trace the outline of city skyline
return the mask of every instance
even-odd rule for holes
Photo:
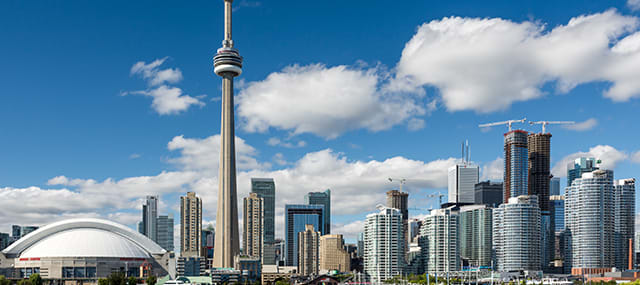
[[[284,204],[303,204],[304,193],[332,190],[331,233],[344,234],[347,241],[353,241],[362,228],[367,214],[376,212],[375,205],[385,202],[385,192],[399,187],[385,178],[408,178],[402,191],[409,192],[409,208],[431,208],[438,200],[426,196],[447,189],[447,169],[459,162],[459,143],[467,139],[471,142],[471,161],[480,167],[480,180],[502,181],[503,136],[507,127],[477,128],[480,123],[527,117],[532,120],[574,120],[579,123],[573,127],[551,126],[551,173],[562,177],[560,190],[564,193],[567,162],[579,155],[603,160],[604,168],[616,171],[616,179],[635,178],[640,161],[635,133],[621,140],[618,134],[635,127],[629,116],[640,106],[639,86],[624,104],[608,98],[624,99],[625,94],[607,95],[612,81],[625,83],[624,76],[611,75],[589,78],[561,69],[579,66],[540,66],[542,75],[552,74],[568,82],[541,79],[533,73],[527,85],[501,90],[490,80],[479,82],[490,91],[521,91],[522,97],[499,100],[481,97],[489,93],[472,93],[487,100],[463,105],[454,103],[456,88],[465,88],[458,78],[429,79],[407,62],[440,51],[438,46],[416,47],[416,58],[410,58],[409,47],[424,37],[455,44],[452,34],[437,34],[433,26],[493,23],[512,30],[515,38],[524,37],[544,41],[554,28],[564,28],[572,18],[587,15],[582,21],[618,32],[614,45],[639,29],[630,22],[640,20],[640,15],[623,1],[566,7],[563,11],[547,12],[551,4],[525,4],[519,8],[496,3],[493,11],[467,3],[457,6],[412,3],[391,9],[413,10],[404,19],[396,14],[384,19],[394,24],[375,31],[362,25],[375,23],[386,4],[374,2],[364,15],[353,15],[351,4],[338,11],[318,4],[294,4],[290,9],[317,8],[308,21],[297,15],[287,21],[276,19],[284,12],[279,3],[235,1],[238,47],[247,59],[247,68],[236,88],[237,105],[238,208],[251,189],[250,178],[273,178],[276,184],[275,237],[284,238]],[[16,79],[7,83],[0,110],[4,133],[9,139],[0,141],[0,153],[5,163],[0,168],[0,232],[10,232],[11,224],[40,225],[67,218],[98,217],[118,221],[134,229],[140,220],[140,207],[146,195],[159,195],[158,212],[179,216],[179,197],[193,190],[203,201],[203,224],[215,223],[219,153],[220,81],[212,73],[211,55],[220,44],[222,19],[222,1],[185,3],[170,13],[151,6],[151,15],[171,16],[166,24],[151,28],[159,20],[129,17],[128,12],[96,11],[84,5],[68,10],[69,3],[55,4],[53,15],[45,15],[37,3],[15,3],[16,15],[6,15],[0,8],[0,23],[16,29],[0,31],[0,35],[24,48],[41,40],[47,51],[32,58],[28,51],[19,51],[11,45],[0,47],[0,55],[14,73],[4,72],[3,77]],[[352,87],[344,97],[357,98],[356,102],[330,96],[335,89],[312,89],[309,80],[323,74],[326,86]],[[309,23],[322,13],[354,26],[333,34],[334,23],[324,27]],[[282,90],[282,82],[296,81],[293,90],[306,90],[309,97],[320,99],[309,103]],[[142,35],[132,32],[112,35],[128,25],[137,25],[162,31]],[[289,109],[258,110],[257,105],[281,104],[282,96],[293,97]],[[124,19],[122,25],[109,29],[108,12]],[[539,126],[518,123],[513,127],[539,133]],[[420,83],[415,86],[400,80],[402,74],[414,76]],[[21,39],[16,33],[32,27],[34,38]],[[409,217],[425,217],[427,210],[409,210]],[[522,35],[524,27],[545,28],[538,33]],[[46,24],[60,16],[70,19],[48,28]],[[20,201],[25,197],[43,202],[25,206]],[[284,25],[288,23],[309,24],[309,30]],[[366,51],[365,45],[378,44],[380,51]],[[123,45],[101,43],[123,37]],[[86,21],[87,27],[75,28],[68,25]],[[194,20],[177,23],[191,12]],[[103,38],[86,36],[95,29]],[[133,12],[148,8],[129,4]],[[182,42],[160,45],[168,38]],[[363,35],[351,38],[351,33],[359,29]],[[425,61],[425,65],[437,68],[438,63]],[[513,68],[529,69],[525,62]],[[283,28],[288,38],[274,31]],[[498,73],[500,79],[512,79],[507,75]],[[139,47],[132,47],[140,41],[149,41]],[[98,20],[86,20],[87,15],[96,16]],[[266,20],[273,21],[264,27],[258,27]],[[178,38],[182,30],[193,30]],[[385,81],[385,74],[396,80]],[[159,3],[164,8],[175,4]],[[265,40],[272,37],[283,42]],[[74,57],[58,57],[66,53]]]

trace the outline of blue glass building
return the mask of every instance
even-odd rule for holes
[[[512,197],[517,197],[523,195],[528,195],[529,162],[528,141],[528,134],[526,131],[518,130],[508,132],[504,136],[504,154],[505,160],[504,177],[503,202],[506,203]]]
[[[324,205],[325,212],[324,213],[324,230],[323,234],[330,234],[330,227],[331,223],[330,212],[331,206],[330,208],[331,202],[331,193],[330,189],[325,190],[327,191],[321,192],[310,192],[305,195],[305,204],[310,205]]]
[[[285,236],[286,251],[285,260],[287,266],[298,266],[298,240],[297,242],[298,233],[305,231],[305,225],[313,225],[315,229],[320,229],[321,235],[326,234],[324,230],[324,205],[285,205],[285,225],[286,229]]]

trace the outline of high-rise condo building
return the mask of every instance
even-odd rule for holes
[[[186,196],[181,196],[181,215],[180,219],[181,255],[183,257],[196,257],[200,256],[202,227],[202,200],[193,192],[188,192]],[[214,253],[219,249],[215,248]]]
[[[403,234],[403,218],[401,213],[398,209],[381,206],[379,213],[374,213],[367,215],[364,227],[364,273],[370,277],[372,283],[376,284],[398,275],[402,275],[405,263],[405,240]]]
[[[635,232],[635,179],[632,178],[628,179],[623,179],[614,181],[615,191],[615,230],[614,228],[616,255],[616,267],[622,270],[627,269],[632,269],[634,262],[634,256],[629,257],[629,251],[630,247],[629,240],[633,241]]]
[[[153,241],[157,242],[157,228],[158,206],[158,196],[146,196],[145,202],[142,209],[142,222],[138,226],[140,233],[146,236]]]
[[[330,234],[331,218],[331,191],[328,189],[323,192],[310,192],[305,195],[305,204],[310,205],[324,205],[324,226],[323,224],[324,229],[322,231],[326,234]]]
[[[540,223],[540,209],[537,202],[537,196],[533,195],[529,196],[523,195],[509,198],[508,202],[493,210],[493,247],[495,251],[497,265],[497,269],[501,272],[526,270],[529,271],[538,271],[542,270],[541,250]]]
[[[505,161],[504,174],[504,183],[503,200],[505,204],[511,197],[517,197],[523,195],[528,195],[528,155],[528,134],[526,131],[518,130],[508,131],[504,136],[504,157]]]
[[[567,273],[571,269],[571,274],[600,273],[608,271],[615,266],[614,234],[615,226],[615,191],[613,181],[613,171],[609,170],[594,170],[596,171],[583,173],[581,177],[574,180],[571,186],[566,188],[565,209],[565,238],[566,242],[565,263]]]
[[[475,201],[475,186],[478,182],[479,176],[479,170],[478,166],[472,165],[467,162],[460,164],[456,164],[448,169],[448,203],[466,203],[473,204]]]
[[[313,225],[305,225],[305,230],[300,232],[297,234],[298,244],[298,272],[303,276],[318,275],[319,269],[319,246],[320,232],[316,231]]]
[[[212,268],[213,256],[215,241],[215,229],[210,225],[206,228],[202,229],[201,239],[202,239],[201,251],[200,256],[204,258],[206,263],[206,269]]]
[[[275,181],[271,178],[251,178],[251,193],[256,193],[258,197],[263,199],[263,226],[264,230],[263,245],[263,252],[262,261],[264,265],[276,265],[275,232]]]
[[[558,233],[564,231],[565,225],[565,195],[551,195],[550,198],[550,202],[553,213],[554,219],[554,232]]]
[[[593,158],[582,157],[576,159],[572,162],[567,165],[567,187],[572,186],[572,181],[578,178],[581,178],[583,173],[591,172],[598,169],[597,165],[597,161]]]
[[[10,242],[10,237],[8,233],[0,233],[0,251],[5,249],[5,248],[9,246]]]
[[[260,258],[262,257],[263,239],[264,232],[263,221],[263,199],[259,197],[257,193],[250,193],[249,196],[244,198],[243,217],[244,228],[243,229],[243,245],[244,255]]]
[[[216,234],[213,266],[220,268],[230,268],[234,266],[234,257],[240,253],[239,244],[238,218],[237,207],[236,174],[235,132],[234,113],[234,78],[242,73],[242,63],[243,59],[235,47],[232,38],[232,0],[224,0],[224,39],[222,43],[222,47],[218,49],[213,61],[215,74],[222,77],[222,112],[220,138],[221,136],[219,172],[218,178],[219,182],[216,221]]]
[[[173,215],[160,215],[157,219],[157,243],[163,248],[168,251],[174,251],[174,222]]]
[[[364,233],[362,232],[358,234],[357,247],[357,255],[360,259],[361,258],[364,256],[365,247],[364,249]],[[639,249],[638,251],[640,251]]]
[[[470,205],[460,207],[460,252],[461,258],[467,260],[469,265],[473,267],[487,267],[491,266],[492,259],[493,239],[493,234],[492,230],[493,226],[493,213],[492,208],[486,205]]]
[[[452,207],[432,210],[430,214],[423,219],[420,231],[420,245],[423,255],[426,271],[432,273],[440,272],[459,271],[461,268],[460,251],[459,230],[459,217],[457,211]]]
[[[408,236],[408,193],[396,190],[386,191],[387,207],[398,209],[401,212],[403,224],[403,236],[405,240],[405,249],[404,247],[405,253],[408,249],[408,245],[409,241]]]
[[[318,269],[327,271],[336,270],[339,272],[350,272],[350,256],[346,249],[345,249],[343,236],[340,234],[335,234],[333,235],[324,235],[320,237],[319,258],[320,265]]]
[[[488,205],[491,207],[497,207],[503,203],[503,182],[497,182],[485,181],[479,183],[475,185],[475,204],[481,204]]]
[[[298,233],[303,231],[306,229],[306,225],[312,225],[316,229],[322,229],[324,224],[324,205],[285,205],[285,237],[286,251],[285,258],[287,266],[298,266]]]
[[[528,180],[528,194],[538,196],[538,203],[541,210],[541,221],[542,257],[543,267],[548,266],[553,259],[555,239],[551,209],[549,200],[550,192],[550,179],[551,175],[550,168],[550,142],[552,135],[549,133],[530,133],[528,136],[528,150],[529,166],[528,171],[529,175]]]
[[[410,243],[414,243],[417,242],[417,239],[420,233],[419,230],[422,223],[422,221],[418,219],[412,219],[408,221],[408,228],[407,232]]]

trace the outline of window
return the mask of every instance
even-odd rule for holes
[[[73,267],[63,267],[62,270],[62,277],[65,278],[73,278]]]
[[[96,267],[86,267],[86,277],[89,278],[95,278],[96,276]]]
[[[77,267],[75,268],[74,269],[74,277],[77,278],[85,278],[86,276],[85,272],[85,268],[83,267]]]

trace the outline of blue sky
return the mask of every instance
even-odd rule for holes
[[[602,159],[618,178],[635,177],[640,161],[637,126],[640,91],[640,17],[638,1],[504,1],[344,1],[234,1],[234,41],[244,59],[244,72],[236,81],[240,198],[247,194],[250,176],[275,177],[280,204],[302,202],[304,193],[332,188],[334,228],[352,237],[358,231],[364,216],[384,200],[384,191],[394,188],[385,177],[406,177],[411,207],[426,209],[436,204],[425,195],[446,189],[445,169],[459,156],[461,140],[470,140],[472,160],[483,168],[482,177],[500,180],[503,128],[479,129],[480,123],[526,117],[532,120],[573,120],[580,123],[577,131],[552,125],[552,166],[563,165],[566,160],[587,152]],[[194,190],[205,200],[205,222],[214,222],[220,111],[220,78],[212,74],[212,58],[222,39],[222,1],[7,1],[0,2],[0,79],[0,158],[0,231],[7,231],[11,224],[42,224],[67,217],[98,216],[133,225],[139,218],[140,199],[148,194],[161,194],[161,211],[177,215],[178,196]],[[564,166],[556,166],[554,172],[562,174]],[[539,127],[525,126],[526,130],[539,131]]]

